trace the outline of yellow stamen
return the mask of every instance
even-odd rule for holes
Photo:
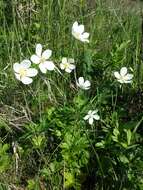
[[[40,63],[44,63],[46,61],[45,58],[41,58],[40,61]]]
[[[27,73],[26,69],[22,68],[19,70],[20,78],[21,78],[26,76],[27,74]]]
[[[65,63],[64,65],[66,70],[67,69],[68,69],[70,64],[69,63]]]

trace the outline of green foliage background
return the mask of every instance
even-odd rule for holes
[[[122,0],[70,0],[14,0],[10,1],[6,0],[0,0],[0,100],[0,189],[4,190],[13,189],[20,190],[24,189],[31,190],[58,190],[62,189],[81,190],[143,190],[143,133],[142,129],[143,111],[143,64],[142,60],[143,56],[142,47],[143,40],[142,33],[142,10],[143,6],[141,1]],[[61,76],[59,73],[49,72],[45,75],[39,74],[30,86],[25,86],[15,79],[12,67],[14,63],[30,57],[35,51],[35,45],[39,43],[43,44],[45,49],[48,48],[54,51],[52,57],[58,67],[62,57],[73,57],[76,61],[76,76],[83,76],[92,81],[92,87],[87,93],[77,89],[75,82],[74,74]],[[76,20],[80,23],[84,24],[87,32],[90,32],[90,44],[84,44],[74,38],[71,34],[71,29],[72,25]],[[113,75],[113,71],[120,70],[124,65],[133,71],[134,77],[133,84],[120,86],[116,81]],[[101,120],[97,122],[91,127],[83,119],[89,109],[99,109]]]

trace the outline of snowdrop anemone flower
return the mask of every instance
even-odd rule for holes
[[[94,119],[97,120],[101,119],[99,118],[101,117],[97,114],[98,110],[97,109],[92,111],[91,109],[86,116],[85,115],[84,120],[88,120],[90,125],[92,125],[94,121]]]
[[[30,68],[31,64],[32,63],[28,60],[24,60],[19,64],[20,63],[15,63],[13,66],[14,71],[15,73],[15,77],[24,84],[28,84],[27,85],[31,83],[32,83],[33,79],[30,77],[33,77],[37,75],[38,71],[34,68]]]
[[[127,68],[126,67],[122,67],[120,71],[121,72],[116,72],[118,71],[114,72],[114,76],[116,77],[118,82],[123,83],[131,83],[132,82],[133,74],[128,74],[127,72]]]
[[[85,32],[84,31],[84,25],[79,25],[77,21],[75,22],[74,23],[72,27],[72,35],[77,39],[83,42],[88,42],[89,43],[88,37],[89,39],[89,33]]]
[[[55,66],[53,62],[52,61],[48,61],[52,54],[52,51],[48,49],[46,50],[42,53],[42,46],[41,44],[37,44],[36,47],[36,54],[32,55],[31,57],[31,61],[36,64],[39,64],[39,67],[42,73],[46,73],[48,69],[50,71],[54,70]]]
[[[84,80],[84,78],[83,77],[79,77],[78,81],[77,82],[77,86],[84,90],[86,90],[90,89],[91,85],[90,81],[88,80]]]
[[[75,69],[75,65],[73,65],[74,61],[75,60],[71,58],[67,59],[65,56],[63,59],[62,57],[62,63],[60,63],[60,67],[61,69],[66,71],[67,73],[71,73],[73,69],[74,70]]]

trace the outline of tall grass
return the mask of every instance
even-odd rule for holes
[[[142,2],[138,1],[104,0],[94,0],[90,1],[82,0],[29,0],[13,1],[1,0],[0,5],[0,101],[0,177],[0,189],[19,189],[40,190],[79,189],[88,190],[92,189],[103,190],[108,190],[143,189],[142,178],[143,157],[142,150],[142,102],[143,98],[142,91],[143,78],[142,53]],[[44,49],[48,48],[53,51],[52,57],[57,67],[59,67],[62,57],[73,57],[76,61],[76,73],[60,75],[58,72],[48,72],[46,76],[40,74],[30,86],[25,86],[15,79],[13,71],[13,64],[31,56],[35,51],[35,46],[38,42],[44,45]],[[113,72],[124,66],[130,68],[134,75],[134,81],[132,85],[120,87],[114,80]],[[90,32],[90,44],[84,44],[74,39],[71,33],[71,29],[72,25],[76,20],[80,23],[84,23],[86,30]],[[94,109],[98,107],[102,120],[91,128],[84,123],[83,117],[89,109]],[[78,76],[84,76],[92,81],[92,89],[88,92],[83,93],[78,91],[75,84],[75,74]],[[15,142],[16,151],[19,156],[18,161],[16,156],[13,152],[12,142]]]

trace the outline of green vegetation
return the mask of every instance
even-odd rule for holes
[[[142,1],[120,0],[18,0],[0,0],[0,100],[0,190],[62,190],[66,189],[73,190],[143,190],[143,82],[143,26],[142,14],[143,6]],[[30,85],[24,85],[14,77],[13,64],[29,58],[35,53],[35,47],[37,43],[41,43],[45,49],[52,49],[52,59],[61,72],[49,71],[45,74],[39,72]],[[85,25],[85,30],[90,33],[89,43],[83,43],[73,37],[71,31],[72,25],[76,21]],[[114,76],[114,71],[118,71],[123,67],[127,67],[129,71],[134,76],[132,84],[120,84]],[[60,70],[59,66],[63,57],[74,58],[76,63],[76,71],[69,74]],[[76,87],[75,77],[83,76],[91,82],[91,87],[87,92]],[[89,110],[94,110],[99,109],[100,120],[96,121],[91,125],[83,119]]]

